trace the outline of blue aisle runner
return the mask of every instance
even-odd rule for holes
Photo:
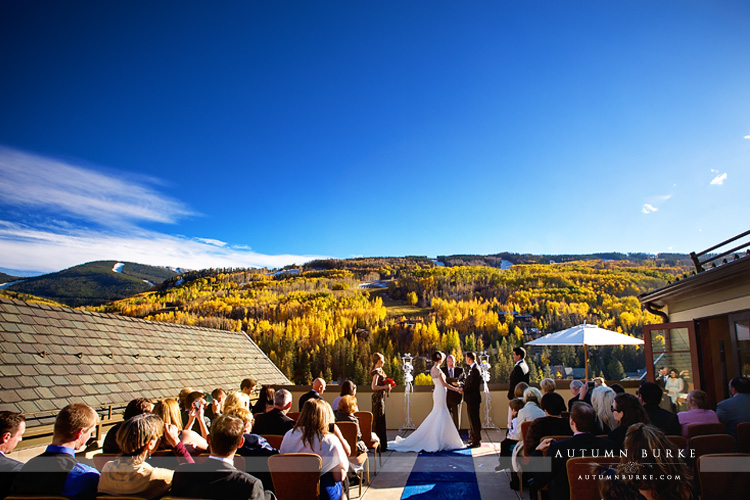
[[[447,499],[456,500],[467,499],[478,500],[480,496],[470,448],[448,452],[428,453],[420,452],[409,477],[401,499],[417,500],[422,499]]]

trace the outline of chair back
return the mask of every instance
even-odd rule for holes
[[[743,422],[737,424],[736,428],[738,447],[738,451],[742,453],[750,453],[750,422]]]
[[[526,421],[522,422],[520,430],[521,430],[521,442],[524,443],[523,454],[526,457],[532,456],[531,455],[532,450],[528,449],[526,441],[526,437],[528,433],[528,429],[530,428],[532,421]]]
[[[703,423],[701,424],[692,424],[688,426],[687,431],[687,436],[688,440],[695,436],[703,435],[724,434],[726,425],[722,423]]]
[[[358,418],[361,434],[362,432],[363,440],[368,447],[368,448],[372,448],[374,446],[374,442],[372,436],[373,414],[368,411],[358,411],[353,414]]]
[[[347,442],[351,450],[351,456],[355,456],[359,455],[356,444],[357,442],[357,434],[358,428],[357,424],[353,422],[343,421],[337,421],[336,425],[341,432],[344,438]]]
[[[103,466],[107,463],[114,460],[120,456],[120,454],[98,453],[92,456],[95,468],[100,472],[103,470]]]
[[[735,441],[731,435],[725,434],[714,434],[710,435],[696,436],[689,441],[690,448],[695,450],[695,459],[707,454],[717,454],[730,453],[734,452]]]
[[[679,450],[683,450],[687,448],[687,440],[684,436],[678,435],[680,436],[674,435],[668,435],[667,438],[675,448]]]
[[[301,453],[293,453],[269,456],[268,465],[274,485],[275,494],[278,500],[313,500],[319,498],[320,471],[322,464],[321,458],[317,454]]]
[[[299,417],[301,413],[299,412],[288,412],[286,416],[294,420],[295,422],[298,421]]]
[[[599,487],[599,482],[591,480],[591,478],[585,479],[586,475],[596,474],[601,466],[613,468],[620,462],[620,458],[588,457],[576,457],[568,460],[566,464],[570,491],[570,500],[600,500]],[[584,478],[579,480],[580,475]]]
[[[565,440],[573,438],[572,437],[572,435],[550,435],[548,436],[544,436],[540,441],[540,443],[546,439],[551,439],[556,442]],[[543,451],[543,456],[547,456],[548,448]]]
[[[734,453],[724,454],[707,454],[698,458],[697,469],[702,500],[720,500],[746,498],[750,489],[750,476],[747,472],[750,468],[750,454]]]
[[[267,435],[260,436],[264,438],[268,441],[269,445],[277,450],[279,450],[284,436],[278,435],[267,434]]]

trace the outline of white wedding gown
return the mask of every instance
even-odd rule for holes
[[[443,385],[440,379],[444,380],[444,374],[439,370],[431,372],[434,386],[433,397],[433,407],[430,413],[418,428],[406,438],[396,437],[396,441],[388,444],[388,448],[400,452],[434,452],[464,448],[464,444],[458,432],[450,415],[446,402],[447,389]]]

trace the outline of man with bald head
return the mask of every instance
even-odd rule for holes
[[[314,398],[321,399],[326,387],[326,382],[321,378],[316,378],[312,384],[312,389],[308,392],[302,395],[299,400],[298,406],[300,412],[301,412],[305,402],[310,399]]]

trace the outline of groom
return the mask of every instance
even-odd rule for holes
[[[472,351],[465,354],[465,362],[468,367],[468,374],[465,380],[463,390],[464,400],[467,406],[467,411],[470,423],[470,438],[468,444],[469,448],[481,447],[481,429],[480,412],[481,396],[480,389],[482,378],[478,367],[476,363],[476,356]]]

